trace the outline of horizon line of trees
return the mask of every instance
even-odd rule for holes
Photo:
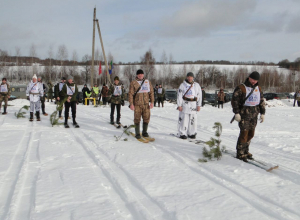
[[[244,64],[231,70],[225,68],[220,69],[216,66],[207,66],[203,65],[196,69],[193,62],[182,62],[183,66],[175,69],[174,64],[179,64],[173,60],[172,53],[168,57],[164,50],[159,62],[156,60],[150,48],[144,55],[140,57],[140,61],[138,62],[124,64],[120,62],[118,64],[114,63],[114,67],[109,81],[113,81],[114,76],[119,76],[124,85],[128,88],[131,81],[135,79],[137,67],[143,69],[145,73],[145,77],[150,80],[153,85],[161,83],[166,88],[178,88],[185,78],[187,72],[194,72],[196,82],[200,83],[200,85],[210,89],[220,88],[229,89],[233,89],[247,78],[249,74],[248,68]],[[9,56],[2,56],[4,51],[0,50],[0,74],[6,77],[12,82],[21,82],[30,80],[33,74],[37,74],[42,75],[44,82],[53,81],[58,82],[62,76],[72,75],[76,84],[88,84],[90,81],[92,57],[87,54],[83,56],[81,62],[78,62],[78,57],[75,50],[72,55],[72,60],[65,60],[68,54],[65,46],[61,45],[57,53],[57,59],[46,59],[45,64],[40,67],[34,64],[38,60],[33,46],[30,58],[25,56],[24,61],[21,56],[14,56],[16,63],[13,67],[5,64],[5,59],[12,58]],[[300,80],[296,71],[290,69],[288,74],[284,73],[275,66],[269,65],[267,66],[260,62],[252,63],[251,71],[259,71],[261,74],[260,85],[264,91],[273,92],[290,92],[296,89],[295,84],[300,85]],[[99,50],[95,50],[94,82],[100,85],[107,83],[106,68],[102,61],[102,74],[98,76],[98,67],[100,60],[104,60],[102,55]],[[109,52],[107,61],[113,61],[113,56]],[[160,64],[160,68],[156,69],[155,64]],[[195,61],[201,64],[207,64],[200,61]],[[121,71],[120,65],[125,65]],[[223,61],[223,65],[228,61]],[[211,64],[218,64],[213,62]],[[25,63],[28,65],[23,65]]]

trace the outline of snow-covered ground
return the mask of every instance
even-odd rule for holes
[[[41,122],[28,122],[28,112],[25,119],[18,119],[13,115],[24,105],[29,103],[25,100],[16,100],[11,102],[6,116],[0,115],[0,220],[49,220],[84,219],[88,220],[161,219],[167,220],[232,219],[242,220],[252,219],[300,219],[300,132],[299,128],[300,118],[299,114],[300,108],[293,108],[291,101],[269,101],[264,124],[258,123],[255,136],[249,150],[256,158],[279,165],[279,169],[268,172],[226,155],[221,160],[205,163],[197,162],[198,158],[202,158],[202,146],[168,135],[176,132],[178,112],[175,105],[167,103],[164,108],[154,108],[151,112],[151,121],[149,127],[149,133],[156,138],[156,142],[145,144],[139,142],[130,136],[123,135],[120,141],[116,141],[114,136],[120,136],[122,132],[109,124],[110,108],[77,105],[77,120],[81,128],[66,129],[61,126],[51,127],[49,117],[43,116]],[[198,115],[198,139],[207,140],[214,135],[213,124],[220,121],[223,125],[222,144],[234,151],[239,130],[236,122],[229,124],[233,115],[230,104],[225,104],[224,109],[219,109],[207,105],[203,107]],[[122,109],[122,123],[129,125],[133,123],[133,113],[126,105]],[[46,111],[52,114],[56,105],[46,102]]]

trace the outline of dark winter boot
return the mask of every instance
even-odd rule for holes
[[[45,108],[42,108],[42,111],[44,116],[48,116],[49,115],[45,112]]]
[[[237,150],[237,154],[236,158],[241,160],[245,162],[248,162],[247,158],[247,154],[245,154],[246,147],[247,143],[237,143],[236,150]]]
[[[2,115],[6,115],[7,114],[6,109],[8,108],[4,107],[4,113],[3,111]]]
[[[253,156],[252,155],[249,151],[249,146],[251,142],[252,141],[249,141],[245,144],[247,144],[245,148],[245,154],[247,158],[248,159],[253,160]]]
[[[33,112],[30,112],[30,117],[29,121],[33,121]]]
[[[66,116],[65,120],[64,125],[65,128],[69,128],[68,122],[68,118]]]
[[[187,139],[187,136],[185,135],[180,135],[179,139],[180,138],[183,139]]]
[[[162,107],[164,107],[164,102],[162,102]]]
[[[41,121],[40,118],[40,112],[38,110],[36,113],[37,121]]]
[[[140,124],[135,124],[135,135],[136,133],[135,137],[138,139],[142,138],[141,137],[140,132]]]
[[[145,137],[149,137],[149,134],[147,132],[148,127],[148,123],[143,123],[143,127],[142,136]]]
[[[196,135],[189,135],[187,136],[191,139],[195,139],[196,137]]]

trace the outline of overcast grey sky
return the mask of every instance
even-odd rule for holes
[[[42,58],[47,58],[49,49],[52,44],[54,56],[56,55],[58,46],[63,44],[67,47],[70,60],[74,50],[76,51],[80,61],[83,55],[92,53],[92,31],[93,7],[97,6],[97,16],[99,20],[106,53],[111,53],[114,57],[114,61],[130,62],[139,61],[142,55],[151,48],[157,61],[161,60],[163,50],[168,56],[172,54],[174,60],[178,61],[191,60],[207,60],[256,61],[277,62],[286,58],[293,62],[300,54],[300,0],[164,0],[103,0],[99,1],[91,0],[53,0],[49,1],[33,0],[0,0],[0,49],[8,51],[11,55],[15,55],[17,46],[21,49],[21,55],[28,57],[31,45],[35,43],[37,55]],[[101,48],[97,31],[96,33],[96,47]]]

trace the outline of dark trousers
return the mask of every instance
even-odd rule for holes
[[[158,97],[158,105],[160,108],[160,102],[162,105],[163,108],[164,106],[164,98],[162,97]]]
[[[107,101],[107,97],[103,97],[102,99],[103,103],[103,105],[106,105]]]
[[[67,123],[69,115],[69,110],[71,106],[72,116],[73,121],[75,121],[76,115],[76,110],[77,104],[76,106],[76,101],[72,101],[74,102],[65,102],[65,123]]]
[[[43,115],[45,112],[45,97],[41,97],[40,99],[41,103],[41,107]]]
[[[114,118],[115,106],[117,110],[117,119],[116,121],[117,123],[120,122],[120,118],[121,116],[120,112],[121,108],[121,104],[117,104],[111,103],[111,110],[110,119],[112,123],[114,120]]]
[[[300,106],[300,101],[297,101],[297,104],[299,108]]]

